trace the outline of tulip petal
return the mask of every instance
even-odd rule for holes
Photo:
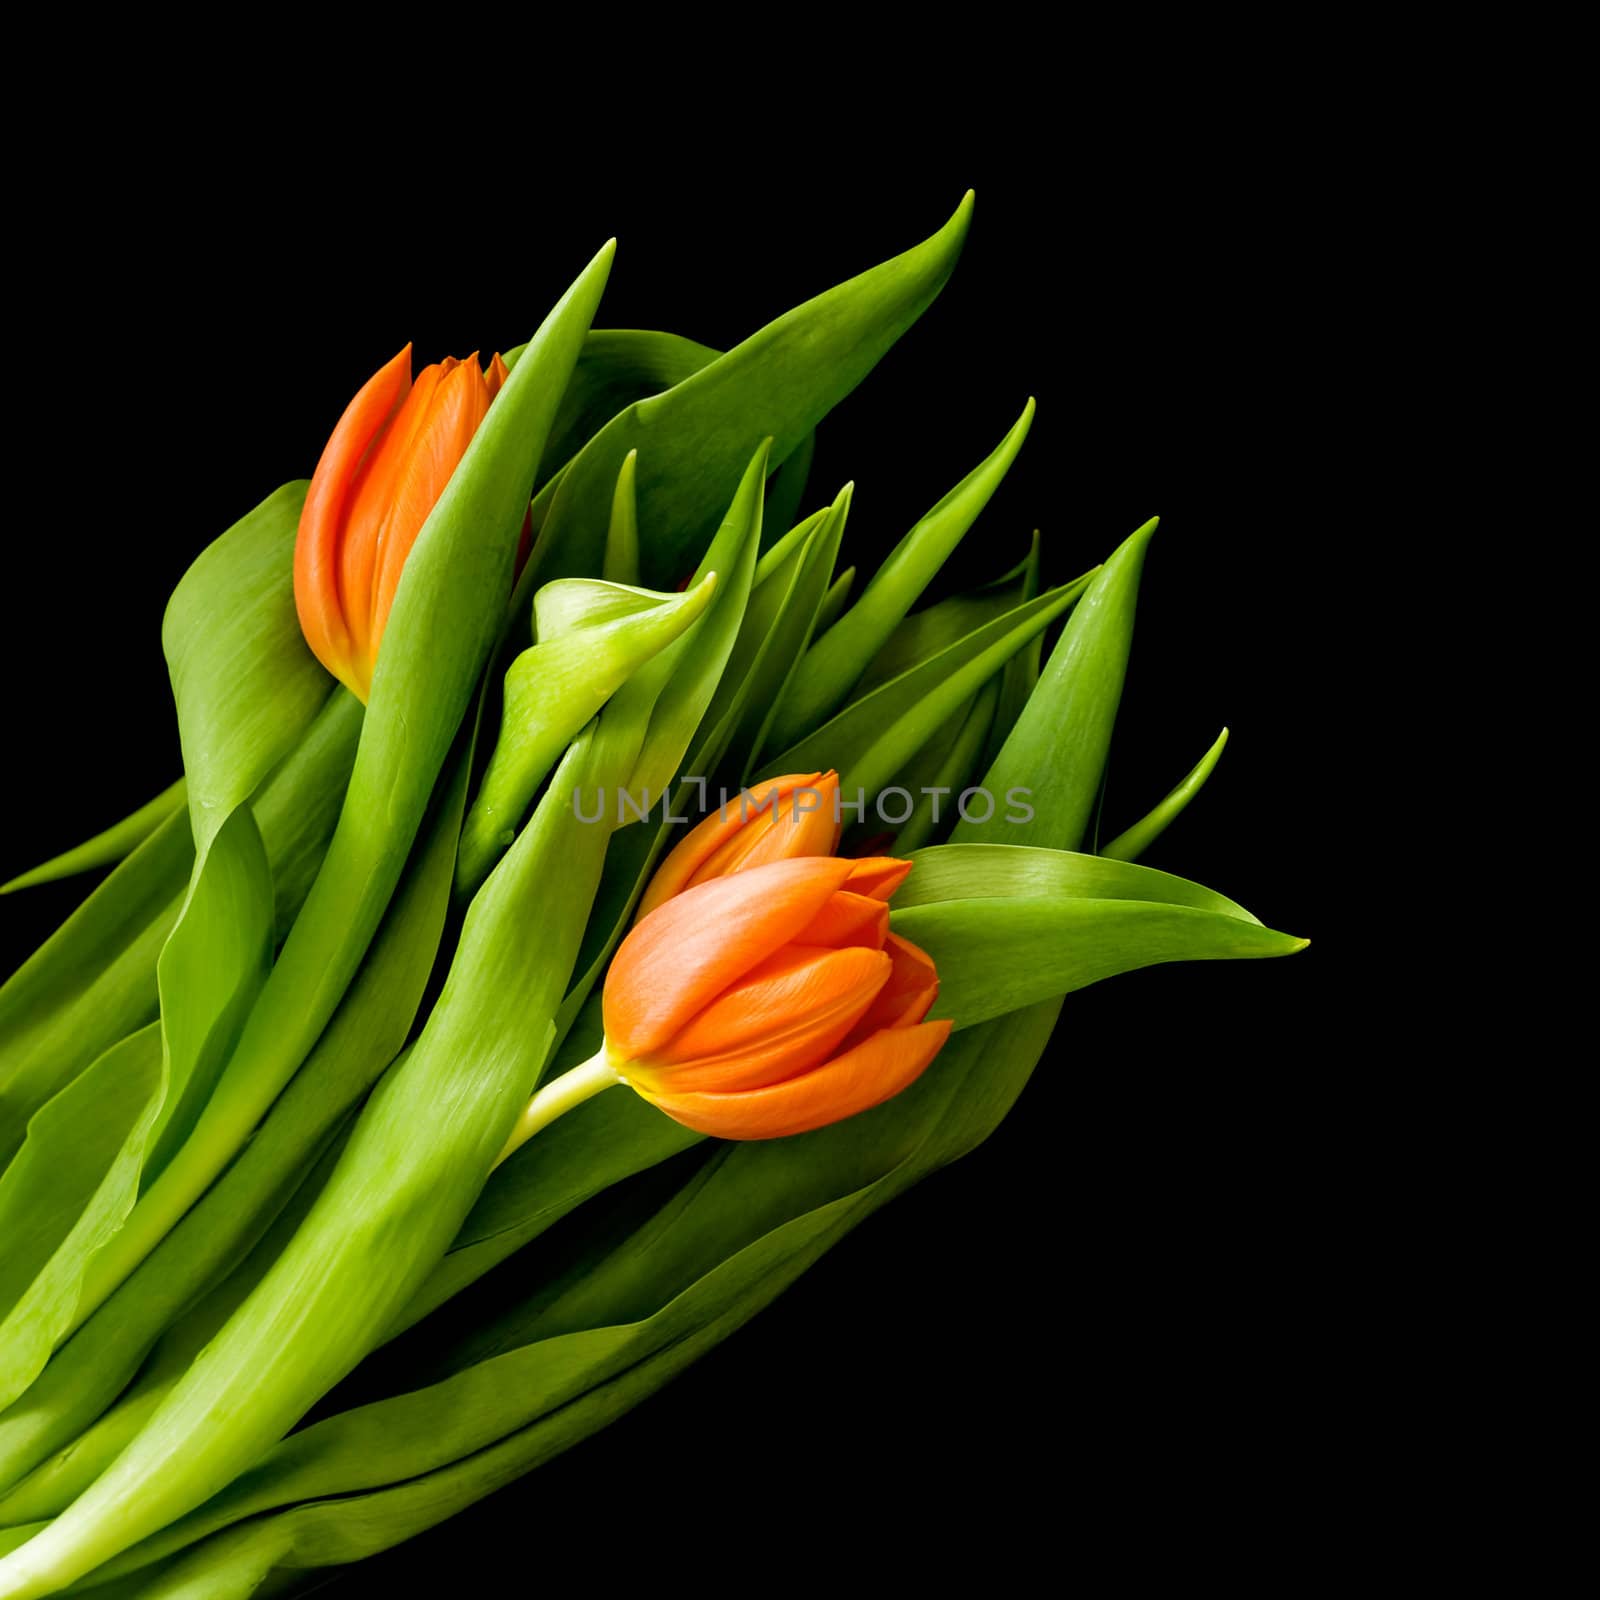
[[[640,1088],[639,1092],[674,1120],[697,1131],[719,1138],[746,1140],[784,1137],[820,1128],[880,1104],[909,1086],[926,1069],[948,1037],[953,1023],[947,1019],[903,1028],[885,1029],[811,1073],[762,1088],[735,1093],[675,1092],[656,1093]]]
[[[833,857],[807,857],[760,866],[683,891],[638,923],[619,949],[607,978],[604,994],[605,1034],[618,1065],[658,1050],[710,1001],[794,938],[817,914],[850,874],[854,863]]]
[[[448,483],[488,410],[490,394],[475,357],[457,365],[440,380],[425,414],[419,420],[416,435],[399,463],[392,499],[378,537],[369,624],[370,654],[375,658],[404,564],[425,522]]]
[[[295,553],[294,582],[297,611],[308,646],[330,672],[359,693],[353,666],[355,647],[346,619],[341,581],[341,537],[356,476],[377,440],[402,403],[411,384],[411,347],[409,343],[362,387],[347,407],[323,451],[310,484],[301,517]]]
[[[393,508],[401,470],[435,392],[448,369],[445,362],[424,367],[383,432],[360,465],[348,498],[339,556],[341,602],[352,643],[364,680],[358,693],[365,700],[372,670],[371,627],[373,583],[380,538]]]
[[[923,950],[897,935],[890,933],[883,948],[892,963],[891,975],[872,1003],[843,1041],[847,1049],[869,1038],[879,1028],[905,1028],[921,1022],[940,992],[936,964]]]
[[[837,949],[848,946],[864,946],[878,952],[884,949],[889,927],[889,908],[886,902],[870,896],[841,890],[832,896],[811,924],[796,937],[796,944],[824,946]]]
[[[848,883],[849,891],[887,901],[912,870],[913,863],[884,856],[859,858],[852,862],[853,869]]]
[[[786,798],[798,788],[812,788],[821,791],[830,778],[837,788],[837,774],[813,774],[780,776],[728,800],[681,839],[657,870],[636,913],[639,920],[687,887],[740,868],[798,856],[831,854],[836,838],[831,816],[832,807],[825,802],[822,811],[794,816]],[[774,831],[771,804],[776,795],[781,824],[770,842],[767,836]],[[742,839],[749,839],[744,855],[735,858],[733,851]],[[797,838],[784,847],[786,830],[797,829]],[[821,826],[813,819],[824,818]]]
[[[858,947],[830,950],[792,944],[757,967],[697,1015],[663,1048],[645,1061],[630,1064],[628,1078],[658,1090],[723,1092],[756,1088],[804,1074],[832,1056],[891,976],[892,961],[880,951]]]
[[[496,351],[485,373],[485,384],[491,403],[509,376],[509,371],[500,353]]]
[[[786,785],[774,804],[763,796],[764,786],[750,792],[749,814],[751,820],[707,859],[689,881],[693,884],[772,861],[802,856],[834,854],[841,829],[833,804],[838,782],[836,773],[778,780]]]

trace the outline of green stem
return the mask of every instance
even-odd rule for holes
[[[574,1067],[537,1091],[528,1103],[495,1163],[497,1168],[535,1134],[583,1102],[623,1081],[610,1063],[606,1046],[604,1042],[594,1056]]]

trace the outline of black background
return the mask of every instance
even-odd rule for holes
[[[10,571],[0,662],[9,726],[3,876],[78,840],[167,784],[179,769],[158,637],[163,599],[201,546],[286,478],[307,473],[349,394],[408,338],[422,360],[520,342],[608,234],[620,240],[601,325],[661,327],[725,348],[789,306],[917,241],[942,223],[970,183],[979,197],[967,253],[940,300],[822,428],[807,508],[855,477],[854,558],[869,563],[999,439],[1031,392],[1040,412],[1020,462],[965,544],[953,576],[972,581],[1004,570],[1041,528],[1048,579],[1074,576],[1157,512],[1106,806],[1112,832],[1144,812],[1229,724],[1233,739],[1207,791],[1145,859],[1218,888],[1314,946],[1289,961],[1154,968],[1070,997],[1054,1045],[1004,1127],[978,1152],[874,1218],[712,1357],[618,1425],[469,1514],[474,1564],[515,1559],[530,1530],[638,1580],[712,1530],[719,1561],[737,1567],[780,1538],[789,1576],[822,1575],[858,1536],[881,1542],[882,1572],[912,1582],[1011,1561],[1063,1560],[1078,1539],[1138,1566],[1163,1551],[1218,1556],[1293,1522],[1345,1380],[1327,1342],[1340,1317],[1321,1285],[1339,1270],[1322,1170],[1339,1092],[1328,1060],[1348,1007],[1319,793],[1331,758],[1322,707],[1323,615],[1350,576],[1329,535],[1326,372],[1344,335],[1326,242],[1271,177],[1168,157],[1145,168],[962,157],[916,170],[869,150],[817,177],[790,168],[759,183],[697,166],[669,185],[597,175],[519,193],[459,186],[439,204],[425,174],[390,194],[263,160],[220,188],[145,150],[112,150],[73,212],[24,213],[26,322],[14,351]],[[448,1529],[384,1557],[339,1591],[385,1593],[396,1579],[472,1585]],[[77,899],[70,885],[0,903],[9,969]]]

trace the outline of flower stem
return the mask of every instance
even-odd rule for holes
[[[610,1064],[606,1048],[603,1042],[600,1049],[595,1055],[539,1089],[528,1103],[495,1163],[497,1168],[531,1137],[564,1114],[595,1095],[623,1081]]]

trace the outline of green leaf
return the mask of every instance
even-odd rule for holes
[[[840,773],[841,793],[847,796],[859,789],[872,796],[891,783],[931,735],[1018,650],[1070,606],[1085,589],[1088,579],[1081,579],[1032,601],[977,629],[962,640],[857,701],[800,742],[764,765],[762,779],[786,773],[835,769]]]
[[[595,329],[588,332],[553,422],[545,458],[551,468],[563,467],[619,412],[637,400],[647,398],[679,384],[715,360],[720,352],[685,338],[659,331]],[[523,352],[520,347],[503,358],[513,368]]]
[[[331,691],[330,678],[303,642],[290,581],[300,511],[308,484],[300,480],[283,486],[211,544],[190,567],[172,595],[163,622],[162,637],[177,706],[191,820],[198,853],[202,858],[212,836],[298,741]]]
[[[1258,920],[1230,899],[1190,881],[1160,871],[1089,854],[1002,844],[954,844],[912,852],[913,872],[895,894],[896,910],[966,899],[1052,899],[1056,898],[1123,899],[1190,907],[1251,922]]]
[[[297,746],[250,801],[271,866],[276,942],[285,939],[316,877],[341,812],[363,724],[365,707],[341,686],[330,697]]]
[[[904,617],[873,658],[850,694],[855,700],[917,666],[982,626],[1038,596],[1037,564],[1026,559],[998,578],[969,592],[954,595]]]
[[[160,794],[117,823],[97,834],[83,844],[56,856],[0,886],[1,895],[59,880],[123,860],[173,814],[186,805],[186,781],[182,777]]]
[[[605,834],[576,820],[566,799],[588,762],[588,739],[574,745],[535,816],[469,908],[452,972],[419,1040],[375,1089],[331,1178],[281,1256],[135,1440],[83,1496],[8,1562],[12,1583],[40,1592],[72,1581],[204,1501],[247,1468],[374,1344],[441,1256],[469,1211],[538,1076],[599,872]],[[539,941],[524,937],[536,921]]]
[[[939,968],[940,996],[931,1015],[952,1017],[963,1028],[1136,968],[1174,961],[1252,958],[1291,954],[1307,942],[1267,929],[1252,920],[1182,905],[1154,904],[1129,900],[961,899],[894,912],[894,931],[926,950]]]
[[[188,814],[177,811],[119,866],[0,992],[0,1166],[14,1153],[34,1112],[115,1041],[144,1026],[158,1014],[156,962],[183,904],[194,856]],[[278,935],[286,932],[321,861],[341,803],[361,724],[362,706],[342,690],[332,694],[294,751],[279,765],[251,802],[272,869]]]
[[[979,770],[985,772],[990,768],[1039,681],[1043,636],[1039,635],[1007,663],[1002,673],[999,698],[981,759]],[[1041,578],[1039,533],[1036,529],[1032,534],[1029,553],[1022,563],[1020,575],[1020,600],[1030,600],[1040,592]]]
[[[726,760],[743,782],[757,762],[768,739],[771,721],[815,631],[847,522],[854,485],[847,483],[808,536],[789,586],[778,596],[763,647],[742,681],[729,732],[719,735],[719,761]]]
[[[503,625],[515,553],[545,437],[610,269],[612,246],[607,244],[552,311],[510,375],[430,514],[406,562],[385,631],[359,746],[340,819],[316,879],[231,1059],[193,1134],[152,1185],[97,1262],[107,1290],[127,1275],[225,1167],[304,1059],[341,999],[391,897],[442,765]],[[191,808],[202,804],[195,777],[191,768]],[[287,587],[287,568],[276,579]]]
[[[1214,769],[1228,740],[1229,731],[1225,726],[1216,740],[1197,764],[1173,790],[1145,817],[1103,847],[1101,854],[1116,859],[1133,861],[1146,850],[1182,812],[1203,787]]]
[[[785,462],[833,406],[852,390],[934,299],[955,265],[970,218],[970,195],[943,229],[926,242],[793,310],[665,393],[629,405],[582,449],[555,492],[522,584],[525,594],[552,577],[594,575],[602,563],[599,539],[621,462],[630,450],[639,449],[638,507],[645,548],[644,582],[656,588],[673,588],[696,559],[758,445],[772,437],[771,466]]]
[[[720,573],[717,594],[696,628],[659,656],[632,699],[619,701],[613,721],[621,722],[637,716],[640,702],[648,708],[648,726],[627,787],[637,795],[660,796],[675,779],[697,729],[707,715],[738,639],[753,583],[762,524],[762,492],[769,447],[763,442],[750,458],[721,525],[692,579],[698,585],[713,571]]]
[[[582,1104],[518,1149],[492,1176],[445,1255],[388,1333],[398,1335],[537,1237],[585,1201],[701,1142],[702,1136],[669,1119],[634,1094],[606,1092]],[[546,1075],[552,1078],[596,1052],[601,1038],[599,999],[593,996]]]
[[[772,475],[767,485],[763,525],[769,540],[781,529],[791,528],[800,520],[799,508],[809,480],[815,446],[814,430],[793,450]]]
[[[817,616],[814,632],[819,636],[833,626],[845,607],[856,575],[856,568],[852,566],[842,571],[829,589]]]
[[[250,808],[242,805],[231,814],[213,839],[177,923],[156,963],[167,1082],[142,1180],[148,1184],[191,1130],[272,964],[274,894],[266,852]]]
[[[684,594],[662,594],[594,579],[555,580],[535,596],[536,643],[518,655],[506,673],[499,734],[477,796],[466,818],[457,870],[458,893],[471,894],[510,842],[533,796],[571,740],[644,665],[682,637],[704,613],[717,585],[717,575],[712,571]]]
[[[188,815],[176,812],[131,853],[0,990],[0,1163],[10,1159],[22,1142],[29,1120],[50,1098],[114,1044],[154,1019],[159,1008],[155,963],[179,912],[194,853]]]
[[[625,457],[619,473],[613,501],[602,572],[602,576],[607,582],[639,587],[639,542],[636,497],[636,473],[637,451],[632,451]]]
[[[988,1135],[1020,1092],[1048,1036],[1057,1008],[1045,1005],[953,1039],[922,1081],[886,1107],[802,1138],[730,1147],[565,1293],[538,1290],[494,1328],[474,1329],[446,1364],[457,1369],[441,1381],[313,1424],[279,1445],[230,1489],[105,1571],[135,1574],[139,1595],[248,1592],[183,1586],[254,1580],[277,1565],[318,1566],[357,1560],[445,1518],[610,1422],[748,1320],[848,1231],[930,1170],[966,1152]],[[502,1352],[474,1363],[465,1346],[488,1343]]]
[[[1035,403],[1030,398],[1019,420],[996,449],[933,507],[895,547],[854,606],[809,649],[774,720],[770,738],[780,747],[793,744],[820,726],[842,706],[865,671],[1003,481],[1031,426]]]
[[[0,1234],[7,1243],[0,1276],[0,1410],[11,1403],[46,1362],[56,1335],[71,1316],[85,1259],[118,1226],[136,1195],[141,1160],[161,1099],[165,1079],[159,1031],[153,1024],[112,1047],[33,1116],[21,1151],[0,1181]]]
[[[124,1068],[122,1051],[142,1052],[144,1033],[134,1035],[69,1086],[36,1116],[9,1178],[21,1174],[11,1195],[19,1214],[59,1215],[62,1196],[77,1195],[86,1208],[0,1326],[0,1408],[9,1405],[36,1378],[62,1334],[97,1300],[96,1255],[120,1228],[140,1189],[181,1138],[204,1099],[271,962],[272,892],[264,849],[248,807],[239,807],[216,834],[179,922],[159,958],[161,1063],[137,1115],[126,1116],[124,1136],[108,1159],[96,1141],[82,1138],[83,1086],[87,1080],[104,1095],[105,1072]],[[66,1116],[52,1110],[63,1097],[74,1110]]]
[[[944,730],[910,762],[903,781],[917,799],[909,821],[895,831],[894,854],[903,855],[927,845],[936,833],[948,831],[958,814],[964,792],[975,773],[1000,695],[1000,674],[993,676],[945,725]],[[931,750],[936,759],[924,767]]]
[[[1124,542],[1093,579],[1053,651],[1044,674],[987,775],[984,785],[996,797],[1020,790],[1032,798],[1033,820],[1009,828],[1008,843],[1078,849],[1093,813],[1122,688],[1145,549],[1159,519],[1151,519]],[[977,842],[976,824],[960,822],[951,837],[955,843]]]
[[[152,1253],[56,1355],[23,1398],[0,1418],[0,1485],[11,1484],[79,1436],[128,1383],[156,1339],[205,1288],[233,1266],[282,1207],[321,1148],[402,1047],[417,1013],[444,926],[471,757],[463,754],[353,985],[309,1057],[240,1155]],[[128,1440],[119,1433],[106,1441],[116,1455]]]

